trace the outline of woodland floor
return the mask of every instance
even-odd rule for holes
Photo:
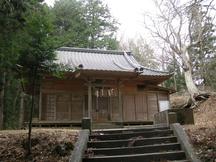
[[[206,101],[202,103],[196,108],[194,109],[194,113],[195,125],[184,125],[184,127],[195,149],[196,153],[201,160],[201,161],[206,162],[216,162],[216,96],[214,96],[216,95],[212,96]],[[174,101],[181,100],[181,97],[175,97],[174,96]],[[185,99],[185,97],[182,97],[183,98]]]
[[[0,162],[29,162],[27,161],[36,162],[63,162],[68,161],[70,154],[77,139],[78,131],[69,129],[33,129],[32,136],[32,155],[30,158],[26,158],[27,148],[27,130],[10,130],[0,131]]]

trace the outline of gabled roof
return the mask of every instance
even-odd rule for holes
[[[170,74],[171,73],[151,69],[144,67],[136,61],[131,52],[126,52],[110,50],[89,49],[79,48],[64,47],[57,49],[57,63],[69,66],[71,68],[79,68],[83,70],[103,71],[118,72],[130,72],[139,73],[140,75],[149,76],[169,76]]]

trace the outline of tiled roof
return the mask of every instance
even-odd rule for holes
[[[62,48],[57,49],[57,60],[56,62],[61,64],[66,65],[72,68],[76,68],[78,67],[84,70],[91,70],[106,71],[127,72],[137,72],[141,75],[152,76],[164,76],[171,75],[167,72],[159,71],[147,68],[144,67],[137,62],[131,53],[132,52],[126,52],[109,50],[87,49],[66,47],[62,47]]]

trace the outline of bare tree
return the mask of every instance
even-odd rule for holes
[[[150,31],[153,37],[160,42],[165,43],[172,52],[169,53],[175,54],[174,58],[179,62],[178,65],[180,65],[183,70],[186,84],[189,93],[190,93],[192,100],[196,96],[200,94],[200,92],[194,82],[192,75],[192,70],[193,72],[191,57],[192,54],[189,49],[195,44],[202,41],[202,34],[204,29],[202,21],[207,14],[209,14],[209,9],[213,1],[208,2],[205,6],[205,11],[201,12],[199,7],[202,2],[203,4],[205,0],[192,0],[182,4],[180,0],[155,0],[155,4],[158,10],[158,12],[155,17],[151,15],[146,15],[145,24],[146,28]],[[193,32],[196,32],[196,37],[193,37]]]
[[[125,43],[124,41],[120,41],[120,49],[123,50],[131,51],[136,59],[144,66],[148,68],[158,69],[159,68],[159,64],[155,55],[155,53],[152,47],[146,42],[144,38],[140,36],[136,39],[128,39]]]

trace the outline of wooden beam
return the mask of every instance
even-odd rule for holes
[[[112,88],[117,86],[113,84],[96,84],[92,83],[92,86],[97,87],[102,87],[107,88],[105,87]]]
[[[157,102],[157,108],[158,112],[160,112],[159,99],[159,94],[160,93],[156,92]]]
[[[85,95],[83,93],[82,98],[82,104],[83,114],[83,118],[86,117],[86,113],[85,102],[86,102],[85,99]]]
[[[146,100],[147,110],[146,114],[147,112],[147,119],[149,122],[149,105],[148,100],[149,96],[148,98],[148,93],[146,93]]]
[[[88,116],[91,120],[92,116],[91,114],[92,110],[92,86],[91,81],[88,81]]]
[[[58,119],[57,118],[57,111],[56,113],[57,109],[57,94],[55,94],[54,99],[54,120]]]
[[[119,80],[117,84],[118,96],[118,102],[119,116],[120,119],[119,119],[122,124],[123,122],[123,113],[122,100],[122,95],[120,87],[121,87],[121,83]]]

